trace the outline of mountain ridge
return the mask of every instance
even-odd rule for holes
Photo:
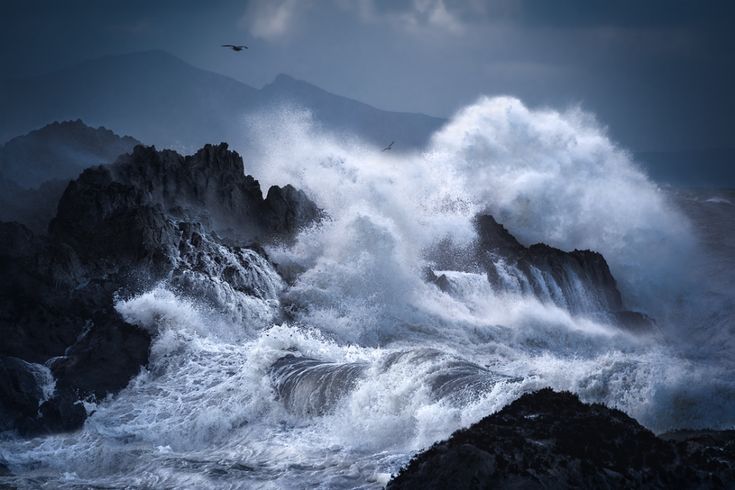
[[[421,145],[444,123],[443,119],[421,114],[388,111],[342,96],[331,93],[305,81],[283,74],[259,89],[230,77],[199,68],[165,51],[153,50],[97,58],[42,75],[25,79],[7,79],[0,81],[4,94],[0,99],[0,108],[7,116],[0,124],[0,142],[28,132],[53,120],[82,119],[94,126],[101,125],[161,148],[169,148],[189,152],[214,141],[248,142],[247,128],[242,123],[243,117],[279,103],[288,102],[313,112],[326,129],[357,132],[359,137],[376,144],[384,144],[386,139],[399,140],[404,148]],[[83,85],[88,89],[78,90]]]

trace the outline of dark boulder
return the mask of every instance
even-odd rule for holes
[[[731,488],[735,485],[735,438],[731,431],[720,433],[716,436],[695,438],[684,436],[677,441],[657,437],[623,412],[597,404],[584,404],[573,394],[545,389],[521,397],[500,411],[465,429],[457,431],[448,439],[417,455],[388,485],[388,489],[415,489],[451,488],[464,489],[509,488]]]
[[[53,386],[53,378],[47,367],[38,364],[30,363],[11,357],[0,357],[0,431],[16,430],[22,434],[28,435],[75,430],[82,426],[87,412],[76,397]]]
[[[36,417],[40,405],[44,399],[40,369],[44,368],[13,357],[0,357],[0,431],[16,428],[24,420]]]
[[[19,357],[30,362],[42,363],[50,357],[63,354],[65,348],[75,341],[84,324],[73,310],[75,302],[71,297],[70,291],[82,280],[84,273],[73,251],[68,247],[51,243],[45,238],[36,236],[22,225],[15,223],[0,223],[0,334],[4,339],[0,346],[0,355]]]
[[[27,436],[34,435],[75,431],[82,427],[87,416],[87,413],[83,404],[76,395],[68,391],[57,392],[54,397],[42,403],[39,409],[39,418],[21,429],[22,433]]]
[[[96,314],[79,340],[69,347],[63,356],[56,357],[48,363],[60,389],[74,392],[81,397],[93,396],[100,400],[110,393],[115,393],[125,387],[147,361],[151,338],[148,332],[124,322],[114,310]]]

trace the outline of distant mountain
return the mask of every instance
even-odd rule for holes
[[[81,118],[94,125],[104,125],[118,132],[132,135],[148,144],[154,143],[163,146],[197,146],[201,143],[219,139],[234,115],[238,113],[233,106],[238,101],[251,99],[257,91],[232,79],[196,68],[160,50],[125,55],[111,56],[93,60],[52,73],[27,80],[4,81],[0,105],[5,116],[0,127],[0,137],[5,138],[22,133],[53,120]]]
[[[96,59],[59,71],[27,80],[6,80],[0,83],[0,141],[27,132],[52,120],[81,118],[94,125],[103,125],[121,133],[132,135],[147,144],[190,151],[206,143],[247,139],[242,117],[271,105],[288,102],[311,110],[321,125],[329,129],[354,132],[368,140],[380,145],[395,139],[398,147],[416,146],[424,142],[444,121],[427,115],[384,111],[356,101],[329,93],[307,83],[282,75],[260,90],[225,76],[197,68],[167,53],[160,51],[149,51]]]
[[[74,179],[83,169],[96,164],[111,163],[120,155],[129,151],[140,142],[128,136],[119,136],[110,130],[103,127],[95,128],[86,125],[80,120],[55,122],[22,136],[15,137],[0,147],[0,176],[24,188],[34,188],[46,181],[58,179]]]
[[[25,135],[14,138],[0,147],[0,221],[17,221],[42,234],[56,211],[56,205],[69,181],[77,177],[83,169],[93,165],[111,163],[121,154],[130,152],[139,142],[128,136],[120,136],[105,128],[91,128],[79,120],[74,121],[55,122]]]
[[[445,120],[420,114],[384,111],[354,100],[332,94],[306,82],[295,79],[287,75],[279,74],[274,81],[261,89],[259,102],[264,105],[277,105],[283,103],[290,103],[310,109],[316,121],[334,131],[340,131],[358,135],[376,144],[384,145],[396,140],[398,148],[420,147],[427,141],[429,136],[443,124]]]

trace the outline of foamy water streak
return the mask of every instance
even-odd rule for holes
[[[150,366],[116,397],[97,403],[82,432],[29,440],[4,440],[0,454],[21,477],[13,483],[76,487],[103,486],[284,488],[320,485],[329,488],[379,487],[416,451],[504,406],[524,392],[546,386],[578,392],[583,399],[618,406],[656,431],[675,427],[732,426],[735,401],[732,383],[721,365],[687,358],[669,336],[683,330],[661,323],[662,336],[637,338],[599,320],[570,313],[548,283],[548,297],[535,298],[519,287],[493,288],[480,270],[437,270],[425,252],[447,237],[460,248],[473,240],[472,216],[487,209],[525,242],[544,241],[563,248],[593,248],[606,254],[628,300],[654,314],[673,308],[668,301],[688,285],[676,280],[682,260],[694,255],[688,222],[586,113],[579,111],[531,110],[513,98],[483,99],[458,113],[421,153],[386,152],[352,139],[324,134],[303,111],[275,111],[248,122],[263,136],[245,153],[247,170],[267,185],[291,183],[306,190],[330,216],[324,223],[302,232],[294,245],[268,250],[281,270],[301,271],[288,287],[261,258],[249,288],[257,294],[235,296],[228,284],[192,275],[206,294],[199,300],[166,284],[115,305],[126,320],[155,333]],[[446,291],[425,280],[427,268],[444,275],[451,287]],[[273,325],[276,305],[287,306],[289,322]],[[225,303],[236,297],[237,307]]]

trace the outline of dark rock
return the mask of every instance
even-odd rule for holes
[[[170,150],[157,151],[152,147],[137,146],[131,154],[122,157],[111,167],[91,169],[80,176],[78,187],[69,189],[60,203],[60,218],[65,217],[61,204],[83,201],[98,195],[101,187],[123,186],[113,192],[117,197],[111,202],[106,198],[97,211],[105,216],[132,205],[158,207],[168,215],[180,220],[200,223],[208,229],[237,242],[268,241],[274,238],[287,239],[302,227],[319,218],[320,212],[316,205],[301,192],[290,186],[282,188],[273,186],[264,200],[259,182],[245,173],[242,158],[223,143],[219,145],[207,145],[192,156],[182,156]]]
[[[46,239],[37,237],[22,225],[15,223],[0,223],[0,333],[4,340],[0,345],[0,355],[19,357],[31,362],[42,363],[50,357],[63,354],[65,348],[74,342],[84,325],[84,320],[80,320],[71,291],[83,278],[84,273],[73,251],[66,246],[53,244]]]
[[[542,243],[524,246],[502,225],[489,215],[482,214],[475,216],[475,228],[478,239],[466,249],[458,249],[448,240],[442,241],[430,254],[438,269],[476,272],[484,271],[495,289],[534,296],[544,302],[552,303],[573,313],[612,322],[633,331],[648,331],[655,322],[644,314],[626,310],[615,280],[603,256],[597,252],[586,250],[563,251]],[[426,281],[433,282],[446,291],[451,292],[451,286],[445,276],[427,276]]]
[[[267,228],[280,237],[286,237],[294,231],[321,218],[321,211],[306,195],[303,191],[296,189],[289,184],[284,187],[272,186],[269,190],[263,205],[263,215]]]
[[[622,300],[615,281],[604,258],[598,253],[588,250],[565,252],[541,243],[525,247],[518,242],[505,228],[488,215],[479,215],[476,219],[475,224],[479,239],[477,245],[477,258],[487,271],[490,282],[498,287],[509,287],[508,280],[515,280],[523,293],[531,293],[540,298],[550,300],[574,313],[604,311],[618,311],[623,309]],[[498,259],[502,259],[502,266]]]
[[[33,435],[74,430],[80,428],[86,417],[86,411],[76,396],[65,390],[52,387],[53,379],[47,368],[41,365],[26,362],[20,359],[9,357],[0,357],[0,431],[16,430],[24,435]],[[53,389],[54,394],[47,392]]]
[[[39,412],[40,416],[37,422],[23,431],[25,435],[33,435],[75,431],[82,427],[87,416],[86,411],[81,401],[73,394],[67,391],[58,394],[40,405]]]
[[[84,423],[84,408],[76,401],[91,397],[99,399],[123,389],[148,361],[151,334],[125,322],[113,308],[115,298],[135,295],[164,280],[178,292],[221,309],[245,307],[247,297],[275,300],[283,286],[261,247],[244,245],[253,241],[290,240],[300,228],[320,218],[320,210],[301,192],[291,187],[273,187],[264,200],[258,181],[244,174],[242,158],[224,145],[207,145],[194,155],[184,157],[172,151],[157,152],[153,147],[137,146],[132,154],[121,157],[114,165],[89,168],[68,185],[58,205],[57,215],[50,224],[48,236],[38,236],[19,223],[0,223],[0,332],[7,340],[0,345],[0,354],[48,365],[57,381],[53,398],[34,406],[35,414],[27,407],[8,425],[28,434],[72,430]]]
[[[438,287],[445,292],[449,292],[451,289],[451,285],[448,279],[445,274],[437,275],[434,271],[429,268],[424,270],[424,280],[434,284]]]
[[[0,431],[13,429],[26,419],[35,418],[44,395],[40,382],[38,370],[44,368],[13,357],[0,357]]]
[[[115,393],[125,387],[147,361],[151,338],[149,332],[125,323],[114,310],[105,313],[98,313],[92,321],[89,328],[80,339],[67,349],[65,355],[50,360],[50,368],[57,380],[57,385],[60,389],[72,391],[83,398],[92,395],[99,399],[103,398],[109,393]]]
[[[521,397],[500,411],[465,429],[457,431],[448,439],[417,455],[388,485],[387,489],[482,488],[731,488],[735,485],[735,459],[733,431],[695,437],[684,435],[676,443],[674,438],[659,438],[622,412],[597,404],[583,404],[575,395],[545,389]]]

